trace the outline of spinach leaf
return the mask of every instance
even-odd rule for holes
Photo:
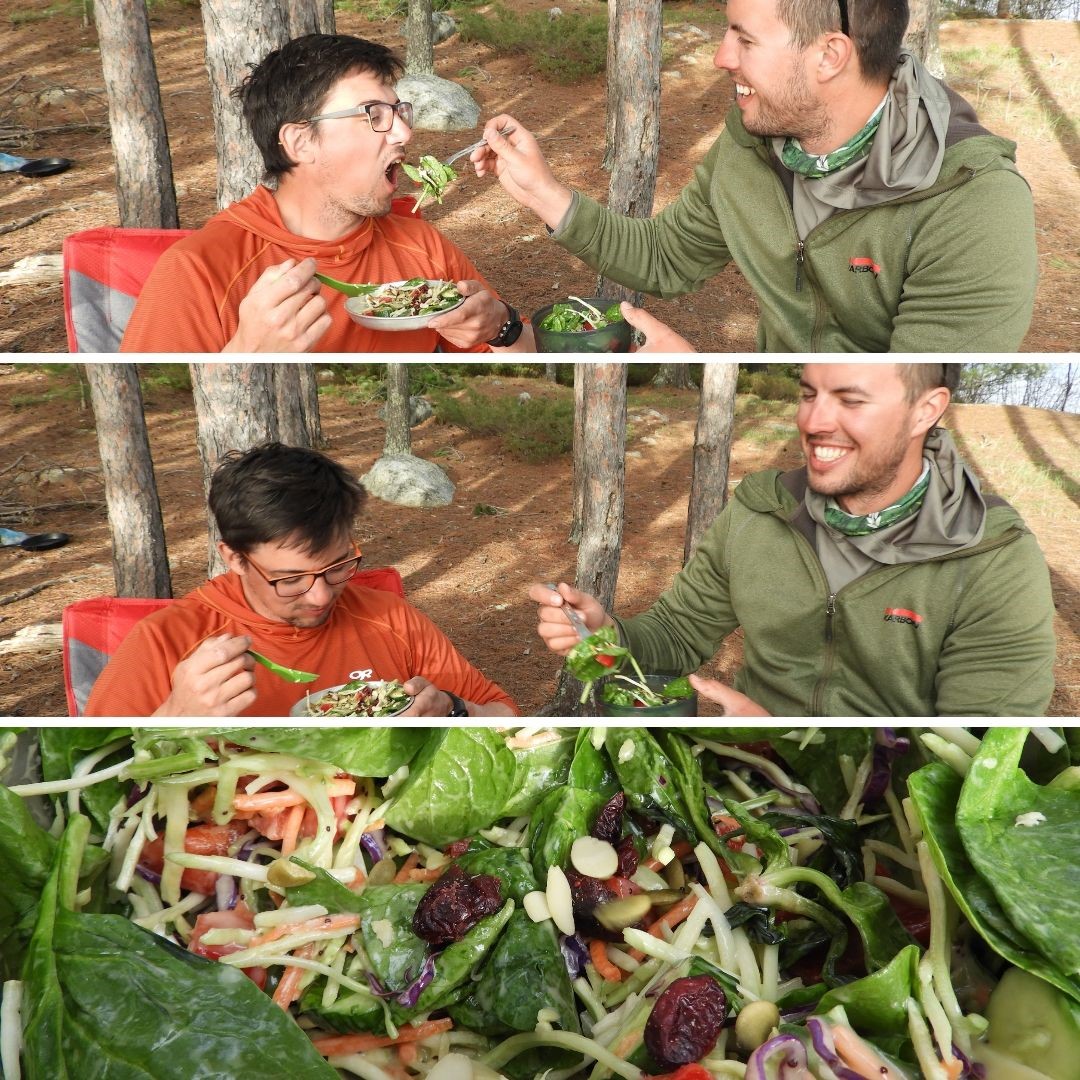
[[[619,790],[617,778],[612,768],[607,754],[596,748],[592,741],[592,728],[583,728],[578,731],[574,750],[574,754],[567,780],[569,786],[598,792],[603,794],[605,802]]]
[[[863,881],[859,881],[842,890],[838,906],[855,926],[862,940],[867,968],[871,972],[887,966],[897,953],[913,943],[913,939],[900,921],[884,892],[875,886]]]
[[[628,649],[618,643],[618,630],[613,626],[605,626],[594,632],[588,637],[574,645],[565,658],[565,669],[573,677],[584,683],[589,683],[617,671],[630,654]]]
[[[526,748],[512,750],[516,765],[516,770],[509,799],[499,815],[505,817],[515,817],[529,813],[549,789],[566,782],[574,752],[574,732],[561,732],[558,740]]]
[[[765,871],[777,870],[790,865],[790,852],[786,842],[771,825],[745,810],[741,803],[734,800],[724,799],[724,805],[728,812],[738,823],[747,839],[756,845],[765,857]]]
[[[491,847],[486,849],[468,851],[454,861],[460,868],[470,875],[490,875],[499,878],[502,896],[511,898],[520,903],[526,894],[539,888],[535,874],[525,852],[518,848]]]
[[[362,910],[360,895],[344,885],[326,871],[293,855],[290,861],[302,867],[315,875],[315,879],[302,885],[288,887],[285,892],[290,906],[323,905],[331,914],[358,913]]]
[[[532,867],[538,881],[545,884],[548,868],[554,865],[562,867],[566,865],[572,844],[577,838],[588,834],[597,814],[607,800],[600,792],[571,787],[552,789],[541,801],[533,813],[530,825],[529,840]]]
[[[850,1021],[858,1030],[867,1032],[870,1036],[891,1035],[908,1036],[908,1019],[905,1002],[909,998],[917,998],[919,986],[918,978],[919,946],[912,944],[903,948],[884,966],[865,977],[842,986],[829,989],[821,998],[814,1012],[824,1013],[839,1005],[844,1007]]]
[[[429,733],[425,728],[379,726],[338,730],[331,728],[286,728],[220,729],[230,742],[253,749],[295,755],[329,763],[355,775],[375,777],[388,776],[413,759],[418,753]]]
[[[836,814],[847,801],[848,793],[839,773],[837,763],[840,755],[847,755],[857,767],[875,742],[873,728],[826,728],[821,731],[822,739],[818,742],[812,742],[801,750],[796,742],[778,738],[770,740],[775,753],[787,763],[804,785],[810,789],[827,813]]]
[[[516,772],[516,762],[502,735],[490,728],[453,728],[433,730],[410,767],[410,774],[397,791],[392,805],[385,815],[386,824],[394,830],[434,846],[441,846],[489,826],[498,818],[510,795]]]
[[[428,952],[427,943],[412,932],[412,918],[418,903],[429,886],[421,883],[367,886],[357,899],[357,908],[361,917],[361,935],[372,971],[385,989],[392,991],[402,991],[420,971]]]
[[[996,953],[1015,966],[1044,979],[1068,994],[1076,1001],[1080,1001],[1080,982],[1052,959],[1044,958],[1027,938],[1012,924],[989,883],[976,870],[965,849],[956,820],[956,812],[963,781],[951,768],[940,762],[931,762],[909,777],[908,789],[918,813],[925,839],[937,870],[960,910],[982,938]]]
[[[862,877],[861,851],[862,838],[859,827],[853,820],[837,818],[822,814],[816,815],[794,808],[771,807],[760,817],[763,821],[777,829],[794,825],[801,828],[813,828],[821,833],[827,850],[833,857],[836,865],[823,870],[843,887]]]
[[[81,758],[117,739],[130,735],[131,728],[109,728],[41,727],[38,732],[41,757],[42,779],[46,781],[62,780],[72,777],[75,766]],[[80,791],[80,803],[97,828],[103,832],[108,828],[110,811],[126,794],[130,783],[113,779],[98,783]],[[132,755],[129,745],[100,762],[97,769]]]
[[[676,782],[677,771],[654,737],[646,729],[613,727],[606,730],[605,745],[629,807],[651,819],[671,824],[693,844],[697,842],[697,833]],[[629,753],[622,752],[625,746]]]
[[[28,1080],[188,1080],[191,1076],[214,1077],[260,1076],[283,1080],[334,1080],[336,1073],[317,1053],[300,1027],[240,972],[189,953],[137,927],[123,916],[78,914],[70,909],[90,820],[77,814],[69,823],[59,846],[55,867],[41,895],[40,912],[23,971],[25,985],[24,1058]]]
[[[1013,925],[1048,959],[1070,973],[1080,972],[1080,937],[1074,929],[1080,925],[1080,867],[1075,858],[1080,846],[1080,792],[1037,786],[1018,767],[1027,732],[1024,728],[991,728],[985,733],[963,784],[957,806],[956,821],[964,847],[974,867],[989,884]],[[1024,825],[1025,815],[1033,815],[1031,825]]]

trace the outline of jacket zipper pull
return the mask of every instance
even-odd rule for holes
[[[795,288],[795,292],[801,292],[802,284],[802,269],[804,261],[804,255],[805,245],[803,241],[799,239],[796,249],[796,265]]]
[[[826,615],[827,619],[826,626],[826,638],[831,641],[832,637],[832,622],[836,609],[835,605],[836,593],[830,593],[827,600],[826,609]]]

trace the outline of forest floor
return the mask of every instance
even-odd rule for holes
[[[569,453],[543,464],[526,464],[507,453],[496,436],[482,437],[432,418],[413,430],[413,453],[444,465],[457,490],[452,506],[428,510],[401,508],[370,498],[355,533],[369,565],[393,564],[402,572],[407,597],[446,631],[464,655],[514,696],[525,714],[535,714],[552,696],[560,664],[537,637],[535,607],[525,595],[532,581],[573,580],[577,549],[566,540],[571,512],[572,462]],[[47,553],[0,547],[0,642],[35,624],[58,623],[66,603],[114,592],[111,547],[92,410],[81,398],[71,366],[0,363],[0,524],[26,532],[65,531],[72,542]],[[953,407],[946,422],[987,490],[1003,496],[1018,509],[1046,552],[1055,600],[1058,647],[1051,715],[1076,718],[1080,708],[1080,416],[1018,406],[962,405]],[[615,611],[629,615],[648,607],[681,566],[698,395],[695,391],[630,388],[624,536]],[[190,392],[176,386],[175,366],[142,366],[146,410],[175,594],[180,596],[204,581],[207,561],[205,505]],[[382,450],[384,426],[376,416],[379,402],[338,380],[323,383],[319,410],[331,455],[362,476]],[[733,487],[746,473],[770,467],[793,468],[801,462],[792,405],[749,408],[754,399],[740,397],[730,479]],[[0,655],[0,716],[62,717],[66,710],[59,648]],[[505,375],[476,376],[467,381],[486,395],[573,396],[567,387]],[[703,670],[730,681],[739,663],[739,632]],[[36,586],[40,590],[19,600],[9,598]]]
[[[1080,23],[981,20],[943,23],[941,41],[948,81],[975,105],[985,126],[1018,142],[1018,164],[1034,192],[1040,275],[1034,318],[1022,351],[1051,353],[1075,350],[1080,340],[1080,130]],[[35,181],[12,173],[0,173],[0,272],[27,256],[59,252],[66,234],[117,222],[113,159],[108,138],[108,111],[94,29],[79,16],[82,5],[51,0],[0,0],[0,50],[6,61],[0,97],[0,127],[27,133],[23,145],[0,147],[25,157],[62,155],[75,160],[70,172]],[[540,76],[530,57],[500,55],[456,35],[435,48],[437,74],[464,83],[480,106],[483,118],[508,110],[537,134],[556,175],[588,194],[605,199],[609,176],[600,166],[604,151],[605,80],[600,74],[566,86]],[[445,204],[424,212],[471,256],[483,274],[525,314],[569,293],[590,295],[595,275],[545,238],[541,223],[511,201],[497,184],[470,176],[455,185]],[[662,75],[660,160],[654,206],[659,210],[675,198],[719,132],[733,93],[730,80],[711,65],[724,28],[723,6],[678,0],[664,4],[666,59]],[[199,5],[179,0],[159,0],[150,7],[151,28],[183,227],[198,227],[214,212],[216,166]],[[734,265],[696,293],[672,302],[648,301],[651,307],[704,352],[752,351],[756,321],[755,300]],[[48,283],[0,287],[0,352],[61,352],[66,350],[61,288]],[[400,18],[377,21],[344,10],[337,15],[337,29],[402,47]],[[416,131],[414,153],[444,155],[470,141],[471,134]],[[566,14],[604,11],[598,0],[561,0]],[[548,11],[552,0],[509,0],[514,12]]]

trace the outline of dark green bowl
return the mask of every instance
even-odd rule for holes
[[[551,313],[554,307],[554,303],[536,311],[531,320],[534,331],[537,352],[546,353],[583,353],[630,352],[633,328],[623,319],[598,330],[575,332],[560,332],[541,329],[540,325],[544,318]],[[614,303],[611,299],[599,297],[585,297],[586,302],[602,311]],[[574,303],[567,298],[556,303]]]
[[[696,692],[690,698],[679,699],[660,706],[637,708],[610,704],[600,699],[600,684],[595,688],[597,715],[620,717],[650,717],[665,716],[696,717],[698,702]],[[652,690],[660,692],[665,685],[677,676],[673,674],[664,674],[654,675],[650,674],[645,676],[645,683]]]

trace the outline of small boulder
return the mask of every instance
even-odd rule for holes
[[[459,84],[431,74],[418,75],[405,75],[397,84],[396,91],[401,100],[411,101],[414,107],[414,129],[434,131],[462,131],[476,128],[480,118],[480,108],[465,88]]]
[[[436,465],[411,455],[390,455],[378,458],[369,472],[361,478],[361,482],[369,494],[395,505],[426,508],[448,505],[452,502],[455,488],[446,473]]]
[[[457,23],[446,11],[433,11],[432,16],[433,44],[437,45],[447,40],[457,32]]]
[[[427,399],[417,395],[411,395],[409,399],[409,427],[415,427],[433,415],[433,407]],[[386,405],[384,404],[377,412],[378,419],[386,421]]]

